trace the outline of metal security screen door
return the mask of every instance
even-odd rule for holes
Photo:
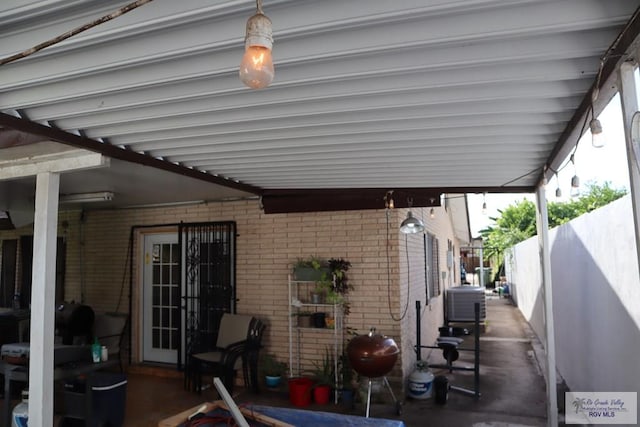
[[[236,228],[235,222],[217,222],[213,223],[181,224],[179,230],[180,243],[184,249],[184,310],[182,319],[184,323],[184,334],[181,340],[181,350],[178,363],[180,367],[183,360],[188,362],[187,354],[211,350],[215,346],[220,320],[224,312],[235,312],[236,293],[235,288],[235,250]]]
[[[150,362],[177,363],[177,351],[179,343],[181,271],[181,252],[178,242],[178,237],[175,233],[147,235],[144,238],[143,301],[143,360]]]

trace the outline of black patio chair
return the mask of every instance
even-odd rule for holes
[[[190,354],[185,373],[188,388],[200,393],[202,389],[202,376],[206,374],[220,377],[230,394],[233,390],[236,373],[241,367],[245,387],[258,391],[257,370],[257,361],[265,325],[260,320],[248,315],[243,315],[224,313],[221,319],[215,348],[210,351]]]

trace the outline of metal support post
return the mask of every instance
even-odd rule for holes
[[[621,65],[619,70],[620,92],[627,156],[630,179],[630,188],[634,220],[637,258],[640,265],[640,155],[640,140],[634,140],[634,136],[638,139],[639,135],[633,135],[634,117],[636,121],[640,120],[637,116],[638,108],[638,93],[634,73],[637,63],[626,62]]]
[[[536,217],[539,247],[542,275],[542,286],[544,298],[545,337],[546,363],[547,412],[547,422],[549,427],[557,427],[558,423],[557,390],[556,383],[555,340],[553,306],[552,281],[551,276],[550,245],[548,229],[548,214],[544,184],[540,184],[537,189],[537,210]]]

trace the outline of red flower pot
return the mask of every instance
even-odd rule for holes
[[[308,406],[311,402],[311,390],[313,383],[312,379],[306,378],[294,378],[289,380],[289,394],[291,403],[295,406],[303,407]]]
[[[331,391],[331,387],[328,385],[316,385],[313,390],[313,395],[314,401],[318,404],[328,404],[330,400]]]

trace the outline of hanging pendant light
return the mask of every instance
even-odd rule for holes
[[[482,215],[487,215],[488,212],[486,200],[486,193],[483,193],[483,200],[482,209],[481,211]]]
[[[418,218],[414,217],[411,211],[409,211],[406,219],[402,222],[400,227],[400,231],[405,234],[412,234],[419,233],[424,231],[425,227],[424,223]]]
[[[272,81],[274,77],[274,69],[271,52],[273,44],[272,29],[271,20],[262,12],[262,0],[256,0],[257,13],[247,20],[245,42],[245,53],[241,62],[239,72],[240,80],[247,86],[253,89],[261,89],[267,87]]]
[[[592,98],[591,109],[592,119],[589,124],[590,130],[592,137],[592,146],[595,148],[603,148],[606,144],[606,140],[601,122],[595,116],[594,105],[598,97],[599,93],[598,87],[600,75],[602,68],[603,64],[601,61],[600,68],[598,74],[598,81],[595,88],[592,92]]]
[[[599,119],[592,119],[590,123],[590,129],[592,137],[592,146],[595,148],[603,148],[606,144],[606,140],[603,131],[602,125]]]
[[[390,190],[389,192],[388,190],[384,198],[385,204],[385,208],[388,209],[394,209],[394,206],[395,208],[393,197],[392,199],[393,190]]]
[[[410,209],[407,214],[407,219],[403,220],[400,226],[400,231],[405,234],[414,234],[419,233],[424,231],[425,227],[424,223],[418,218],[414,217]],[[413,199],[409,197],[407,201],[409,208],[411,208],[413,203]]]
[[[574,175],[571,180],[571,185],[570,196],[573,197],[578,197],[580,194],[580,181],[578,176]]]
[[[572,197],[578,197],[580,194],[580,180],[577,174],[577,170],[575,166],[575,162],[574,155],[573,153],[570,157],[570,161],[573,165],[574,171],[574,175],[571,180],[571,184],[570,195]]]
[[[557,187],[555,191],[555,197],[557,198],[561,198],[562,196],[562,192],[560,188],[559,183],[558,173],[556,171],[555,175],[557,183]]]

